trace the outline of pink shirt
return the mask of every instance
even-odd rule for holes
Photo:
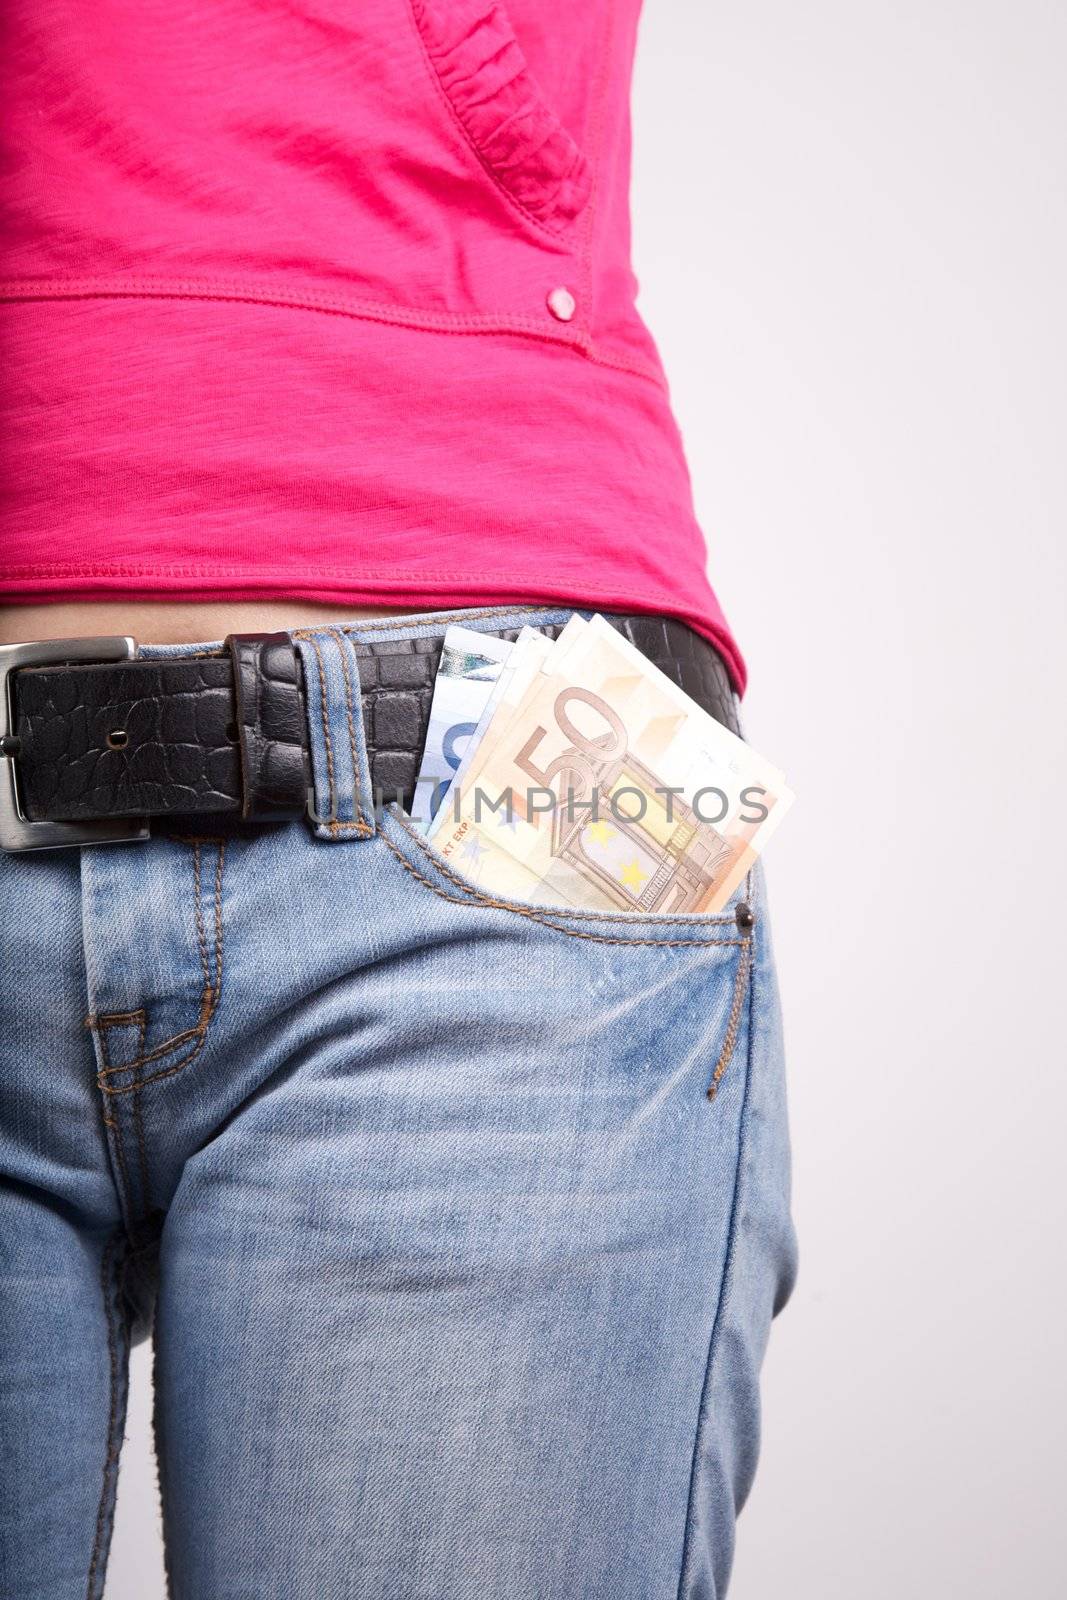
[[[705,552],[658,354],[635,309],[628,218],[630,80],[639,0],[508,0],[298,0],[6,0],[1,199],[3,219],[0,591],[4,599],[154,597],[245,599],[267,596],[421,608],[539,599],[684,617],[720,645],[740,688],[744,669],[705,575]]]

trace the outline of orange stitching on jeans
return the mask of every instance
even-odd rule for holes
[[[433,868],[466,893],[480,896],[481,892],[467,883],[450,869],[443,859],[434,854],[427,842],[414,831],[397,810],[391,808],[390,815],[425,855]],[[577,909],[558,912],[569,920],[617,921],[635,916],[633,911],[598,911]],[[691,925],[693,914],[649,913],[642,921],[655,923]],[[703,926],[729,925],[736,923],[733,916],[707,916],[700,919]],[[491,903],[506,909],[526,910],[512,902],[495,900]]]
[[[337,819],[337,796],[334,764],[325,681],[324,659],[318,640],[312,630],[300,630],[292,633],[293,639],[306,639],[314,650],[318,666],[323,727],[326,751],[329,788],[329,817],[318,821],[331,833],[354,832],[365,837],[373,834],[374,829],[364,818],[361,796],[360,772],[354,728],[351,681],[342,641],[344,630],[333,628],[322,631],[334,636],[341,658],[342,670],[346,687],[346,707],[352,756],[356,808],[359,813],[358,820]]]
[[[116,1174],[123,1211],[128,1221],[128,1225],[132,1228],[135,1213],[132,1199],[122,1129],[119,1120],[108,1117],[105,1109],[104,1116],[105,1125],[111,1130],[113,1137],[111,1142],[114,1153]],[[103,1068],[97,1082],[110,1067],[109,1051],[106,1029],[100,1032],[100,1051]]]
[[[101,1078],[131,1071],[140,1066],[147,1065],[160,1058],[172,1053],[183,1044],[195,1039],[200,1039],[205,1031],[205,1024],[199,1023],[194,1026],[170,1037],[158,1046],[142,1056],[131,1061],[119,1064],[109,1068],[107,1073],[100,1073]],[[153,1080],[146,1078],[145,1082]]]
[[[742,950],[738,962],[730,1013],[719,1057],[706,1093],[708,1099],[713,1100],[732,1057],[739,1032],[743,1004],[753,963],[752,938],[750,934],[742,943]]]
[[[529,919],[568,936],[613,945],[642,945],[660,947],[674,947],[737,946],[745,941],[714,939],[653,939],[602,935],[566,927],[533,909],[490,898],[473,889],[468,889],[463,896],[449,894],[423,875],[412,865],[383,831],[379,835],[407,872],[441,898],[451,903],[468,904],[472,901],[491,908],[504,910]]]
[[[336,821],[337,806],[333,756],[325,681],[324,663],[321,648],[313,632],[308,629],[292,633],[292,638],[308,640],[313,648],[318,666],[322,721],[327,759],[330,822]]]
[[[193,846],[194,900],[194,913],[197,932],[198,948],[203,978],[203,985],[201,1001],[201,1016],[211,990],[211,977],[209,967],[206,933],[202,907],[201,856],[201,844],[198,839]]]
[[[204,835],[180,833],[169,833],[161,831],[153,831],[153,839],[164,839],[170,842],[190,846],[196,844],[207,844],[216,845],[222,842],[221,836],[213,835]]]
[[[222,952],[223,930],[221,909],[222,905],[222,881],[225,856],[225,840],[220,840],[215,876],[214,891],[215,937],[214,953],[215,961],[215,985],[213,993],[212,1013],[217,1005],[221,991],[222,973]]]
[[[142,1098],[140,1093],[135,1091],[133,1098],[133,1118],[138,1151],[141,1186],[141,1198],[140,1215],[142,1220],[147,1217],[150,1206],[150,1186],[147,1151],[143,1114]],[[144,1055],[147,1020],[146,1015],[142,1015],[138,1029],[137,1053],[139,1057]],[[139,1091],[142,1085],[141,1068],[137,1067],[135,1081]]]
[[[84,1026],[92,1030],[105,1030],[112,1027],[131,1026],[147,1019],[144,1007],[137,1010],[121,1013],[112,1013],[99,1015],[89,1014],[84,1019]]]
[[[123,1096],[136,1091],[142,1087],[172,1076],[182,1070],[200,1054],[206,1041],[206,1031],[197,1030],[197,1044],[180,1061],[165,1069],[147,1075],[130,1084],[117,1086],[101,1085],[103,1092],[109,1096]],[[116,1071],[130,1070],[138,1063],[126,1068],[115,1068]],[[148,1056],[146,1060],[154,1059]]]
[[[108,1068],[98,1075],[99,1087],[109,1096],[135,1093],[145,1085],[174,1074],[190,1063],[202,1050],[220,998],[223,973],[223,926],[221,906],[221,894],[226,845],[224,837],[211,841],[197,839],[194,854],[195,916],[205,982],[201,997],[201,1016],[195,1026],[171,1037],[153,1049],[128,1062]],[[199,859],[200,842],[214,842],[219,847],[214,882],[214,951],[215,971],[212,977],[207,957],[207,940],[203,916]],[[113,1087],[105,1081],[109,1076],[131,1072],[173,1053],[181,1044],[196,1040],[195,1045],[182,1060],[162,1071],[135,1078],[133,1083]],[[114,1025],[114,1017],[86,1018],[88,1025],[98,1028]],[[138,1014],[126,1013],[127,1018]]]

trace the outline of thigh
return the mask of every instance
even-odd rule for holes
[[[736,1515],[754,1460],[756,1375],[771,1314],[792,1273],[780,1053],[769,945],[725,916],[717,927],[542,916],[487,903],[395,835],[338,847],[310,842],[255,877],[271,901],[271,961],[230,963],[214,1043],[196,1067],[202,1086],[216,1070],[255,1084],[183,1164],[164,1227],[156,1339],[164,1504],[174,1600],[285,1595],[288,1600],[543,1600],[642,1600],[722,1592]]]
[[[124,1414],[127,1322],[121,1292],[126,1256],[96,1083],[92,1048],[84,1026],[86,998],[82,957],[78,855],[64,852],[22,859],[0,856],[0,939],[4,952],[4,980],[0,988],[0,1453],[4,1481],[0,1495],[0,1594],[53,1600],[96,1600],[102,1592]]]
[[[46,1600],[99,1600],[103,1588],[125,1414],[128,1347],[127,1322],[122,1299],[123,1252],[116,1235],[102,1236],[77,1229],[51,1205],[5,1186],[0,1192],[0,1295],[3,1306],[0,1340],[0,1437],[3,1460],[3,1510],[0,1522],[0,1594]]]

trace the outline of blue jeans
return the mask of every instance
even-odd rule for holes
[[[303,636],[318,822],[203,833],[0,859],[0,1115],[0,1442],[3,1458],[0,1594],[19,1600],[94,1600],[104,1589],[131,1340],[154,1332],[158,1452],[171,1591],[176,1600],[704,1600],[725,1594],[737,1512],[752,1480],[758,1444],[758,1372],[772,1314],[788,1295],[794,1269],[780,1021],[762,885],[749,882],[721,914],[670,916],[556,911],[489,899],[429,849],[397,812],[373,813],[351,638],[335,628]],[[459,617],[473,627],[556,620],[559,611]],[[393,618],[351,629],[403,637],[426,623]]]

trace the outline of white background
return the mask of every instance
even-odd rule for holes
[[[1064,1151],[1067,1146],[1067,1063],[1062,1006],[1065,755],[1065,285],[1067,281],[1067,7],[1057,0],[753,0],[731,7],[696,0],[647,0],[635,95],[635,252],[645,314],[661,344],[687,445],[714,580],[751,664],[745,730],[757,748],[787,769],[800,798],[767,861],[787,1022],[802,1276],[774,1335],[765,1372],[765,1447],[754,1493],[741,1519],[732,1600],[1058,1600],[1067,1590],[1064,1520]],[[147,1415],[147,1352],[137,1351],[108,1600],[157,1600],[163,1593]]]

